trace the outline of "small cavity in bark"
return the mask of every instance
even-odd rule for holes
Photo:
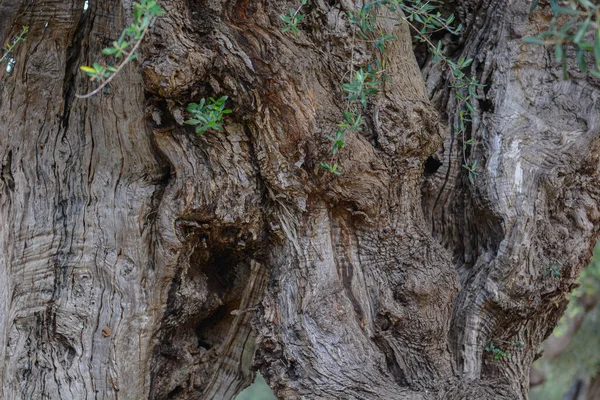
[[[441,162],[432,156],[431,156],[425,161],[424,166],[425,174],[427,175],[431,175],[437,172],[439,168],[443,165],[442,162]]]

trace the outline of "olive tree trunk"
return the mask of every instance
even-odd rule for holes
[[[265,0],[162,0],[165,11],[144,42],[139,60],[129,64],[107,89],[85,101],[74,96],[94,88],[77,68],[94,63],[131,20],[131,1],[90,1],[87,11],[82,0],[4,0],[0,2],[0,39],[5,43],[28,25],[27,40],[16,48],[12,73],[0,72],[0,338],[0,397],[6,399],[231,399],[251,382],[258,368],[280,399],[527,399],[530,367],[540,343],[548,336],[566,306],[566,296],[599,238],[599,82],[581,75],[564,82],[548,50],[523,44],[520,37],[542,31],[550,16],[543,7],[529,16],[529,1],[471,0],[447,4],[465,27],[461,37],[442,36],[452,58],[475,58],[468,72],[484,83],[473,123],[465,139],[454,133],[456,104],[448,72],[418,49],[416,58],[408,26],[381,18],[380,29],[398,38],[384,52],[388,79],[365,112],[367,123],[362,132],[350,134],[336,159],[344,175],[328,175],[319,164],[330,159],[330,136],[346,107],[340,82],[374,59],[368,43],[358,40],[344,13],[362,5],[362,1],[309,1],[298,35],[282,34],[279,16],[296,2]],[[186,103],[229,95],[225,131],[195,136],[191,127],[184,125]],[[464,140],[473,139],[468,156],[481,166],[473,186],[461,166]],[[512,356],[496,359],[483,349],[492,344]],[[560,265],[560,277],[547,274],[550,265]]]

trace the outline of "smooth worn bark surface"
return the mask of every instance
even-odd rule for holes
[[[473,0],[448,4],[466,27],[461,38],[444,37],[452,56],[474,57],[470,72],[485,84],[470,135],[475,144],[470,155],[482,166],[473,186],[461,167],[462,141],[453,131],[455,107],[449,73],[420,56],[426,82],[418,66],[409,29],[382,18],[380,28],[398,38],[387,46],[385,57],[389,79],[365,112],[367,124],[361,133],[350,133],[338,157],[344,175],[328,175],[318,164],[330,158],[328,140],[346,107],[340,84],[351,68],[365,67],[374,57],[368,43],[357,40],[344,13],[362,5],[361,1],[310,1],[298,36],[282,34],[279,16],[296,2],[263,0],[161,1],[165,11],[142,46],[139,63],[133,62],[100,94],[86,101],[73,96],[92,87],[77,69],[96,60],[131,19],[130,1],[93,1],[84,13],[82,1],[0,1],[0,38],[4,42],[26,25],[31,30],[15,54],[15,71],[0,74],[0,218],[4,224],[0,234],[0,357],[0,397],[7,399],[52,398],[95,399],[231,399],[252,381],[251,365],[259,369],[280,399],[526,399],[530,366],[543,339],[548,336],[566,305],[566,295],[590,256],[600,219],[598,81],[580,75],[565,83],[546,50],[525,45],[520,38],[543,30],[549,16],[543,8],[529,16],[529,1]],[[229,95],[225,131],[196,137],[184,122],[187,102]],[[492,342],[513,355],[497,361],[483,349]],[[550,264],[561,265],[560,279],[545,276]]]

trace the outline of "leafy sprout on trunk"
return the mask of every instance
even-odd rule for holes
[[[298,14],[297,12],[299,9],[295,11],[292,9],[290,9],[287,15],[280,15],[281,19],[287,24],[283,29],[282,27],[282,32],[286,32],[291,30],[293,34],[297,34],[299,31],[297,27],[299,23],[303,20],[304,16],[303,14]]]
[[[545,272],[544,275],[546,277],[550,277],[554,279],[556,278],[560,278],[561,276],[561,271],[560,273],[561,266],[558,264],[552,264],[547,267]]]
[[[510,359],[511,358],[511,354],[506,352],[501,348],[496,346],[492,343],[490,343],[484,350],[487,352],[491,353],[493,356],[494,361],[498,361],[504,358]]]
[[[301,14],[300,9],[307,4],[308,0],[301,0],[297,9],[289,9],[287,14],[281,14],[280,19],[286,23],[285,27],[280,30],[285,33],[285,32],[290,31],[295,35],[299,32],[298,28],[298,24],[304,19],[305,15]]]
[[[201,99],[199,103],[192,103],[188,104],[187,110],[190,114],[191,118],[185,121],[185,124],[196,126],[195,131],[198,136],[209,130],[222,131],[223,116],[232,112],[230,109],[225,109],[225,103],[228,98],[226,95],[216,100],[211,97],[207,103],[205,99]]]

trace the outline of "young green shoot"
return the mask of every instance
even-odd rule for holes
[[[561,266],[558,264],[552,264],[547,267],[545,272],[544,275],[546,277],[550,277],[553,279],[560,278],[561,276],[561,271],[560,273]]]
[[[198,136],[209,130],[219,131],[223,131],[223,116],[232,112],[230,109],[225,109],[225,103],[228,98],[226,95],[216,100],[211,97],[207,103],[204,98],[198,103],[192,103],[188,104],[187,110],[190,114],[191,118],[183,122],[188,125],[196,126],[195,131]]]
[[[290,31],[295,35],[299,32],[298,26],[303,19],[304,19],[305,15],[301,14],[300,9],[307,4],[308,0],[301,0],[297,9],[289,9],[287,14],[281,14],[280,19],[286,23],[285,27],[280,30],[285,33],[285,32]]]
[[[511,354],[506,352],[501,348],[496,346],[492,343],[490,343],[484,350],[487,352],[491,353],[493,356],[494,361],[498,361],[504,358],[510,359],[511,358]]]

